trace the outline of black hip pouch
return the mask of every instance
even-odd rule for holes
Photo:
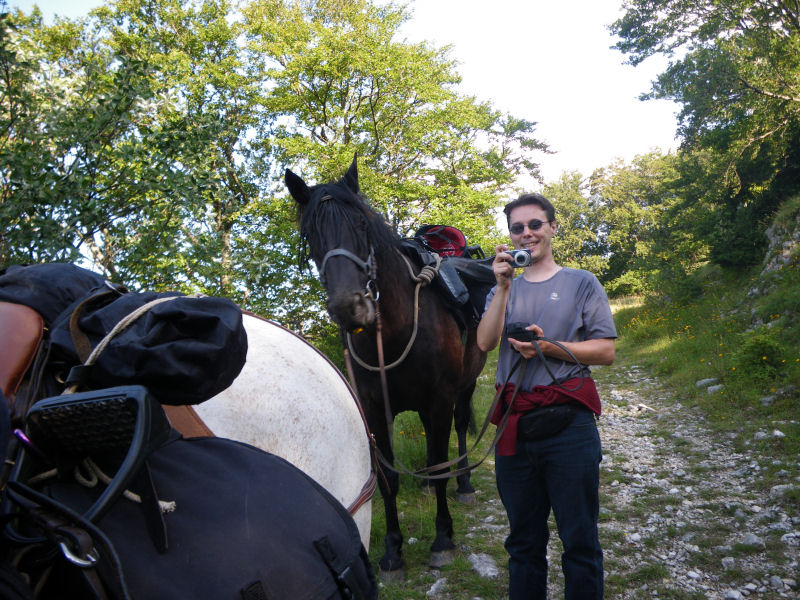
[[[567,427],[581,408],[570,404],[562,404],[534,409],[519,418],[517,428],[517,438],[524,441],[534,441],[549,438],[559,433]]]

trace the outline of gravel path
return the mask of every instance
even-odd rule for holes
[[[605,407],[599,426],[603,443],[601,536],[605,549],[606,577],[630,583],[624,598],[664,597],[721,599],[754,598],[798,598],[798,562],[800,558],[800,520],[796,492],[800,484],[789,479],[791,473],[771,457],[755,452],[739,453],[734,450],[735,433],[715,434],[705,427],[701,413],[686,408],[637,367],[619,368],[596,371]],[[768,471],[775,472],[781,484],[769,486],[762,476]],[[794,503],[785,497],[795,488]],[[778,429],[762,435],[783,435]]]
[[[718,434],[705,427],[701,413],[689,410],[638,367],[613,366],[595,371],[604,405],[604,416],[598,421],[605,455],[601,468],[601,540],[604,548],[607,598],[640,599],[645,598],[710,599],[718,600],[800,598],[800,511],[797,501],[800,483],[792,474],[798,471],[754,450],[743,455],[733,448],[737,433]],[[507,533],[505,514],[498,499],[490,499],[491,513],[471,528],[466,538],[489,536],[501,543]],[[560,543],[554,534],[550,546],[550,598],[563,598],[563,580],[560,570]],[[762,432],[762,436],[781,436],[779,423],[774,431]]]

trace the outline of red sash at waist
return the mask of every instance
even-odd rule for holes
[[[601,404],[594,380],[587,376],[578,390],[573,390],[581,383],[581,378],[575,378],[565,381],[561,384],[566,390],[557,385],[535,386],[529,391],[520,390],[515,399],[504,431],[497,444],[497,454],[501,456],[508,456],[516,454],[517,428],[517,423],[521,415],[536,408],[560,404],[577,403],[585,406],[597,415],[601,415]],[[498,402],[490,422],[499,425],[513,395],[515,387],[513,383],[506,383],[501,396],[502,401]]]

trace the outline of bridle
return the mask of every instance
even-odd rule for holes
[[[369,277],[365,287],[365,293],[376,302],[379,295],[375,281],[377,274],[377,267],[375,259],[374,247],[370,246],[370,252],[366,262],[347,249],[341,248],[336,248],[329,251],[325,254],[319,268],[319,274],[321,282],[327,287],[327,282],[325,274],[326,266],[329,259],[336,256],[343,256],[349,259],[357,265],[361,271]]]
[[[377,275],[377,263],[375,257],[374,245],[370,244],[369,254],[366,261],[361,258],[349,250],[340,247],[329,250],[323,257],[318,269],[321,283],[327,288],[327,278],[325,274],[328,261],[335,256],[342,256],[354,262],[363,273],[367,275],[368,279],[365,288],[365,293],[367,297],[371,299],[376,304],[380,295],[375,282]],[[335,199],[329,194],[324,194],[321,198],[320,202],[324,202]]]

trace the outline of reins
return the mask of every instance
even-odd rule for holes
[[[461,455],[453,459],[413,471],[400,462],[393,451],[393,420],[391,412],[385,368],[381,369],[383,364],[382,329],[378,311],[376,311],[376,338],[379,366],[376,370],[380,370],[382,391],[384,398],[384,409],[389,443],[397,467],[389,462],[377,446],[373,444],[377,458],[382,465],[392,471],[425,480],[451,479],[479,467],[493,451],[504,432],[523,379],[530,360],[520,356],[510,370],[505,382],[498,389],[488,410],[481,428],[471,448]],[[483,457],[476,462],[445,473],[431,474],[435,471],[446,469],[458,464],[462,460],[468,458],[469,454],[476,449],[486,432],[503,393],[511,378],[520,365],[522,365],[517,377],[511,399],[497,427],[495,435]],[[538,337],[532,341],[539,357],[545,365],[548,374],[553,375],[536,340],[547,341],[559,347],[571,357],[574,362],[582,368],[581,381],[574,389],[567,388],[554,379],[556,385],[566,391],[573,392],[581,388],[584,382],[583,367],[571,351],[558,341],[544,337]],[[350,361],[350,352],[345,351],[344,356],[347,370],[356,390],[355,379]]]
[[[345,333],[349,351],[356,363],[364,369],[374,372],[389,370],[401,364],[408,355],[416,339],[419,321],[419,292],[422,285],[429,285],[438,274],[441,263],[441,256],[434,254],[436,261],[435,266],[425,265],[418,274],[414,274],[412,265],[406,256],[398,252],[407,265],[411,279],[416,282],[414,297],[414,316],[412,333],[406,347],[399,357],[389,365],[383,365],[381,357],[382,353],[382,345],[380,329],[381,325],[380,315],[377,309],[377,299],[374,300],[376,307],[376,324],[378,340],[379,366],[368,365],[357,355],[353,347],[350,332]]]
[[[435,267],[428,265],[422,268],[419,274],[415,274],[409,259],[400,253],[408,268],[410,277],[416,282],[414,297],[414,322],[412,334],[406,347],[399,358],[389,365],[385,364],[382,334],[382,321],[377,301],[373,299],[376,310],[376,341],[378,362],[378,366],[368,365],[356,355],[352,346],[350,332],[346,333],[349,352],[345,351],[344,356],[348,373],[352,381],[352,388],[357,389],[350,359],[351,355],[360,366],[370,371],[380,373],[384,410],[389,446],[393,449],[393,423],[386,371],[399,365],[407,356],[416,338],[418,331],[419,303],[419,291],[422,286],[431,283],[438,273],[441,263],[441,255],[434,254],[436,261]],[[455,459],[413,471],[403,465],[395,455],[394,460],[396,467],[388,461],[378,447],[374,445],[376,456],[381,464],[394,472],[407,474],[420,479],[446,479],[455,477],[472,470],[484,462],[496,445],[503,433],[519,388],[517,384],[509,405],[497,429],[495,436],[486,453],[478,462],[446,473],[430,475],[433,471],[449,468],[468,456],[477,446],[487,430],[504,388],[505,384],[498,389],[479,433],[471,449]],[[520,357],[510,371],[507,382],[522,362],[523,366],[519,373],[517,383],[521,382],[528,363]]]

